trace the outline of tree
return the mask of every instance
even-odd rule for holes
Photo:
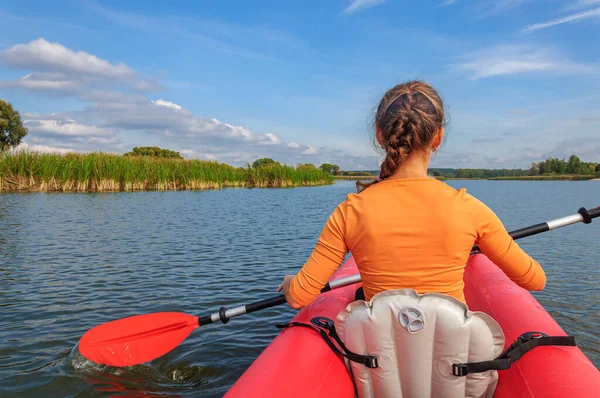
[[[534,162],[533,162],[530,167],[528,171],[528,175],[533,176],[537,175],[538,173],[538,164]]]
[[[567,169],[567,173],[572,174],[576,174],[580,172],[580,165],[581,161],[580,158],[575,155],[571,155],[569,159]]]
[[[435,169],[432,171],[432,175],[436,177],[438,177],[442,176],[442,174],[439,170]]]
[[[308,171],[317,170],[316,166],[313,164],[309,163],[301,164],[303,163],[299,164],[298,163],[297,170]]]
[[[157,147],[134,147],[132,151],[124,154],[124,156],[144,156],[160,158],[171,158],[184,159],[179,152],[174,151]]]
[[[0,99],[0,152],[15,147],[20,144],[23,137],[27,135],[28,129],[23,126],[19,112],[13,109],[11,104]]]
[[[546,162],[542,162],[538,163],[538,171],[539,175],[543,175],[547,172],[546,167]]]
[[[338,165],[326,163],[322,163],[319,168],[323,171],[330,174],[335,175],[337,175],[340,171],[340,169]]]
[[[279,162],[277,162],[270,158],[261,158],[255,160],[252,165],[252,168],[258,168],[270,165],[275,165],[275,164],[279,165]]]

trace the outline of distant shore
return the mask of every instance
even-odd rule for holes
[[[583,181],[587,180],[592,181],[600,181],[600,179],[590,175],[545,175],[543,176],[522,176],[500,177],[478,178],[467,178],[445,177],[441,176],[433,178],[440,180],[482,180],[511,181]],[[372,180],[376,178],[376,176],[333,176],[337,180]]]
[[[372,180],[376,178],[376,176],[369,175],[367,176],[349,176],[341,175],[337,175],[333,177],[335,178],[333,179],[340,180]]]
[[[586,175],[549,175],[547,176],[532,176],[510,177],[500,177],[488,178],[488,180],[518,180],[541,181],[550,181],[554,180],[559,181],[577,181],[594,180],[596,176]]]

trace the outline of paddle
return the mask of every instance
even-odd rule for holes
[[[199,317],[178,312],[163,312],[138,315],[115,320],[92,328],[82,336],[79,347],[81,354],[86,358],[96,363],[114,366],[130,366],[144,363],[159,357],[171,351],[187,338],[192,331],[198,327],[219,321],[226,323],[233,317],[280,305],[286,302],[284,295],[279,295],[271,298],[230,309],[223,307],[211,315]],[[510,232],[513,239],[517,239],[530,236],[579,222],[591,223],[592,219],[600,216],[600,207],[588,210],[584,208],[579,209],[578,213],[558,219]],[[320,292],[324,292],[360,282],[359,274],[329,282]],[[478,248],[474,246],[472,253],[477,252]]]

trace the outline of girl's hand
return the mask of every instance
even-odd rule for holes
[[[298,309],[302,308],[302,306],[294,301],[291,297],[289,293],[291,280],[293,279],[295,275],[286,275],[283,281],[280,285],[276,291],[278,292],[283,291],[284,295],[289,306],[294,309]]]
[[[280,285],[276,291],[277,292],[284,291],[284,295],[286,292],[286,290],[289,291],[289,285],[294,276],[295,275],[286,275],[284,278],[283,282]]]

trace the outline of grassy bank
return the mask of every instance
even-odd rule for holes
[[[330,184],[334,181],[332,176],[318,169],[302,166],[296,168],[285,165],[272,165],[256,168],[238,168],[221,163],[197,160],[166,159],[137,156],[125,156],[97,153],[60,155],[31,152],[0,153],[0,191],[82,192],[162,190],[191,190],[214,189],[226,187],[288,187]]]

